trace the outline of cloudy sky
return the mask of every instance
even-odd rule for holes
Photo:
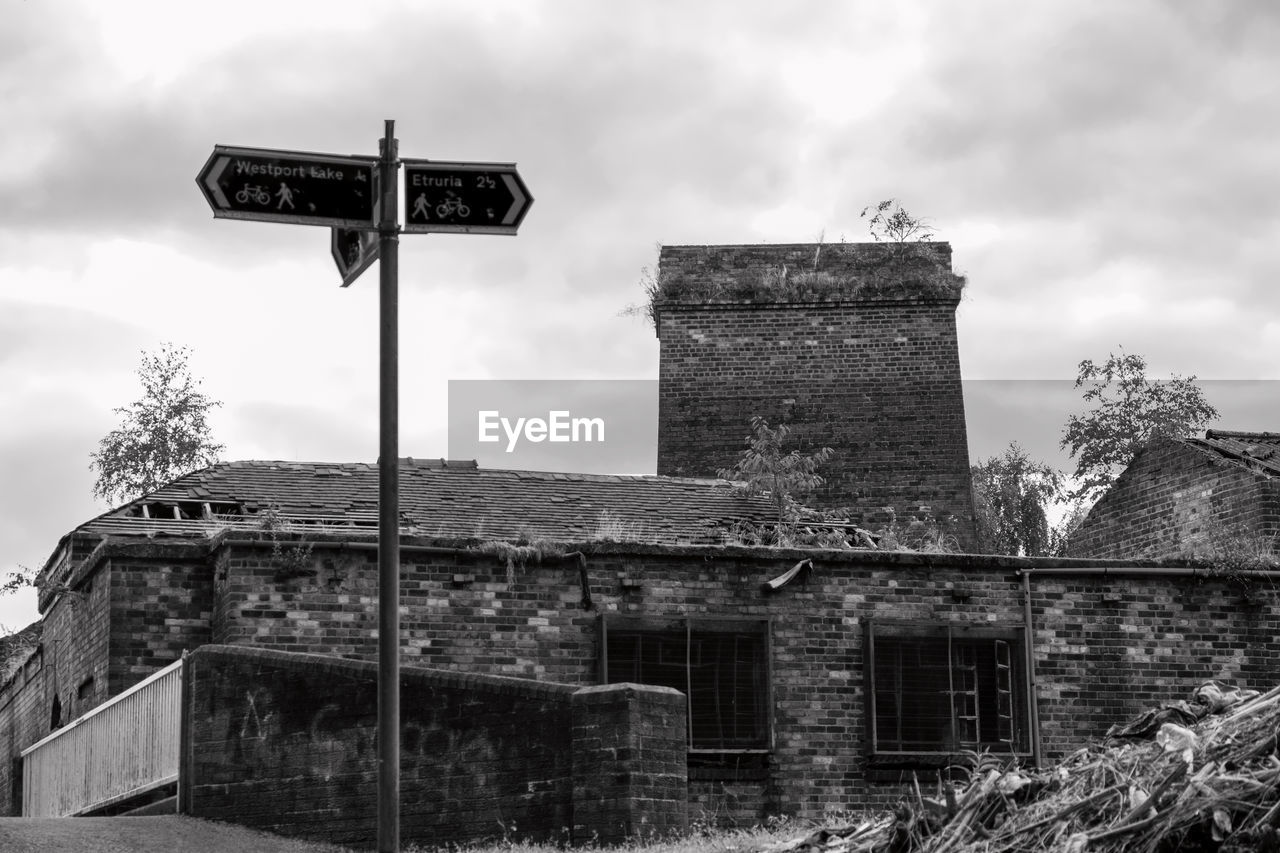
[[[167,341],[190,347],[206,393],[224,402],[212,423],[229,459],[371,460],[377,455],[376,275],[340,290],[324,228],[214,219],[194,180],[215,144],[374,155],[385,119],[396,119],[401,157],[516,162],[536,201],[517,237],[407,234],[400,243],[402,455],[444,456],[448,379],[654,379],[659,345],[647,325],[618,311],[640,298],[640,269],[655,262],[657,244],[865,240],[861,209],[888,196],[933,221],[970,283],[958,313],[963,374],[979,382],[969,404],[974,456],[990,455],[1014,437],[1043,457],[1054,453],[1063,415],[1039,399],[1051,385],[1068,386],[1080,358],[1102,359],[1118,345],[1147,357],[1154,377],[1194,374],[1204,379],[1228,429],[1280,429],[1265,380],[1280,379],[1280,114],[1280,6],[1269,2],[815,2],[302,2],[230,0],[196,5],[157,1],[0,0],[0,552],[0,571],[43,562],[62,533],[107,508],[93,500],[89,453],[117,421],[111,410],[136,398],[138,355]],[[31,596],[0,600],[0,623],[14,629],[35,617]]]

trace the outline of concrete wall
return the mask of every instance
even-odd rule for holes
[[[687,826],[683,695],[667,689],[624,684],[592,689],[475,674],[458,674],[405,667],[401,679],[401,841],[433,846],[498,838],[614,843],[637,834],[677,832]],[[187,658],[182,811],[196,816],[232,821],[282,834],[363,847],[371,847],[377,835],[376,664],[335,658],[209,645]]]
[[[730,466],[743,448],[752,415],[791,425],[796,448],[832,447],[837,455],[821,468],[827,484],[805,501],[821,507],[848,506],[865,525],[883,523],[882,507],[891,506],[903,521],[912,516],[955,517],[948,527],[963,551],[974,543],[972,498],[955,316],[959,292],[938,294],[907,286],[891,297],[856,294],[840,301],[718,304],[661,303],[657,319],[660,342],[658,474],[682,476],[716,476],[717,469]],[[659,276],[702,281],[760,278],[769,270],[809,271],[818,246],[663,247]],[[818,270],[837,276],[860,274],[860,253],[873,248],[855,245],[823,247]],[[950,272],[950,246],[931,244],[943,269]]]
[[[1162,440],[1141,451],[1108,492],[1095,505],[1071,539],[1070,552],[1073,556],[1115,558],[1165,556],[1230,533],[1235,524],[1265,537],[1280,534],[1280,481],[1217,458],[1178,440]]]

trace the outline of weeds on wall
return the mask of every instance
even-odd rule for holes
[[[13,594],[25,589],[34,588],[39,595],[51,594],[56,599],[67,596],[73,606],[85,597],[85,591],[75,589],[64,583],[54,582],[37,570],[20,564],[16,570],[11,571],[3,583],[0,583],[0,595]]]
[[[959,540],[950,530],[954,525],[954,517],[935,518],[927,506],[920,506],[918,515],[912,515],[905,521],[900,521],[892,507],[882,507],[889,518],[878,532],[879,539],[878,544],[880,550],[898,550],[925,553],[951,554],[960,552]]]
[[[273,580],[278,583],[301,577],[314,577],[316,573],[311,543],[300,544],[285,548],[283,536],[289,533],[289,525],[283,518],[278,506],[272,505],[261,510],[257,513],[260,529],[267,533],[272,542],[271,560],[276,569]]]
[[[1206,567],[1208,577],[1223,580],[1236,586],[1249,598],[1263,587],[1273,588],[1274,584],[1266,580],[1253,577],[1251,572],[1280,570],[1280,534],[1267,535],[1258,533],[1245,523],[1232,523],[1212,526],[1206,531],[1184,540],[1178,550],[1169,556],[1193,560]]]
[[[698,277],[673,277],[643,269],[641,283],[647,297],[645,305],[628,309],[626,313],[644,316],[656,326],[662,303],[693,304],[738,303],[800,303],[845,301],[859,299],[951,299],[960,297],[966,282],[965,276],[953,272],[924,247],[913,250],[914,254],[896,259],[887,252],[872,253],[863,270],[853,274],[835,274],[828,271],[795,269],[784,265],[769,267],[759,274],[720,282]]]
[[[6,626],[0,624],[0,684],[6,683],[13,675],[23,667],[32,654],[40,647],[42,632],[42,622],[37,622],[25,628],[17,630],[10,629]]]
[[[514,583],[517,569],[523,570],[530,561],[540,565],[544,560],[565,557],[566,551],[561,544],[545,539],[532,539],[526,534],[521,534],[515,542],[504,540],[489,540],[481,543],[477,548],[479,552],[495,556],[505,563],[508,583]]]
[[[772,266],[759,273],[715,281],[711,276],[670,276],[656,266],[641,268],[640,284],[645,296],[644,303],[630,305],[621,313],[631,316],[644,316],[656,328],[662,304],[767,303],[828,302],[858,299],[954,299],[960,296],[967,281],[929,244],[934,235],[930,221],[911,215],[893,198],[863,209],[862,216],[866,220],[873,244],[825,244],[820,234],[811,263],[796,267]],[[855,270],[838,274],[821,269],[823,256],[841,256],[845,270],[852,261]]]

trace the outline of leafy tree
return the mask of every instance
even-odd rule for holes
[[[1048,554],[1052,556],[1068,556],[1068,547],[1071,537],[1081,525],[1088,515],[1091,504],[1078,498],[1069,499],[1064,491],[1064,499],[1068,504],[1066,511],[1062,516],[1057,524],[1052,526],[1050,530],[1050,543]]]
[[[1184,437],[1199,431],[1219,416],[1194,383],[1194,376],[1184,378],[1173,375],[1168,381],[1151,381],[1146,376],[1146,362],[1141,356],[1121,352],[1112,354],[1099,366],[1087,359],[1080,362],[1075,387],[1084,388],[1083,399],[1094,407],[1083,415],[1069,417],[1060,445],[1069,450],[1077,465],[1075,475],[1078,484],[1071,497],[1091,501],[1100,497],[1145,444],[1157,436]]]
[[[732,467],[720,469],[717,474],[724,479],[744,481],[749,494],[769,493],[777,509],[779,526],[786,524],[789,507],[797,494],[807,493],[826,482],[816,472],[817,467],[830,459],[834,452],[830,447],[824,447],[809,455],[803,455],[796,449],[784,454],[783,445],[791,431],[785,423],[772,428],[764,417],[756,416],[751,419],[752,435],[746,438],[747,447]]]
[[[1054,539],[1048,513],[1049,506],[1061,500],[1064,488],[1064,476],[1047,464],[1035,461],[1014,441],[1001,454],[971,467],[971,471],[979,550],[983,553],[1034,556],[1043,556],[1053,552]]]
[[[114,412],[122,416],[120,425],[101,439],[98,450],[91,454],[91,468],[98,472],[93,494],[110,502],[129,500],[151,491],[184,474],[216,462],[224,446],[212,442],[207,418],[210,410],[221,405],[197,390],[201,381],[192,377],[189,365],[190,349],[165,343],[157,353],[144,353],[138,373],[143,389],[142,398]]]

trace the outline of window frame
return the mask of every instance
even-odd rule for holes
[[[608,681],[608,648],[610,631],[661,633],[683,631],[687,641],[694,632],[727,633],[755,633],[763,640],[761,677],[764,683],[764,695],[761,699],[764,734],[761,747],[716,748],[693,747],[693,714],[690,693],[690,670],[685,668],[686,685],[681,691],[686,697],[686,745],[689,756],[747,756],[772,754],[775,745],[773,655],[773,631],[772,618],[768,616],[734,616],[699,614],[682,614],[663,616],[608,613],[601,615],[597,679],[600,684],[621,683]]]
[[[941,743],[938,749],[924,750],[881,749],[877,727],[876,664],[875,639],[896,638],[922,640],[951,637],[955,639],[1003,641],[1009,644],[1014,725],[1021,731],[1021,736],[1015,739],[1011,751],[998,753],[1025,759],[1033,759],[1036,706],[1030,697],[1030,674],[1026,652],[1026,632],[1023,623],[982,624],[958,623],[941,620],[909,620],[868,618],[864,620],[863,652],[865,724],[867,733],[866,752],[869,757],[897,761],[919,761],[930,764],[939,759],[945,759],[975,748],[986,749],[982,745],[961,744],[952,749]],[[951,706],[954,723],[954,698]],[[954,662],[948,662],[948,669],[954,667]]]

